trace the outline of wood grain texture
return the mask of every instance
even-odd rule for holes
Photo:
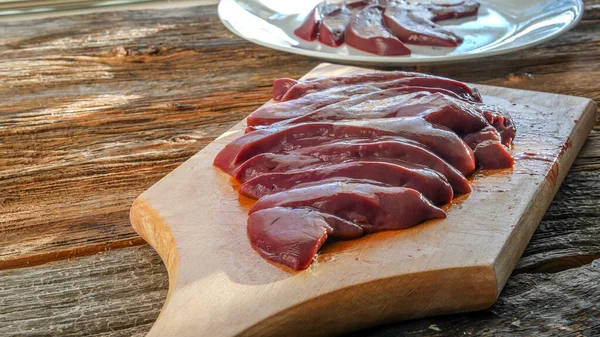
[[[133,198],[270,97],[271,80],[277,76],[299,77],[320,61],[273,51],[241,41],[218,24],[215,6],[182,10],[138,11],[87,15],[0,24],[0,176],[0,268],[21,266],[143,243],[130,228],[127,216],[128,206]],[[456,320],[442,318],[428,319],[429,325],[398,324],[396,330],[374,330],[369,336],[419,336],[437,333],[441,336],[467,331],[474,336],[496,336],[493,331],[510,329],[506,336],[528,336],[597,335],[598,315],[590,322],[581,314],[576,297],[561,298],[561,306],[549,305],[547,313],[573,326],[572,334],[554,330],[530,314],[544,305],[530,306],[537,291],[528,292],[528,283],[511,282],[521,277],[531,277],[539,287],[559,292],[563,289],[545,281],[547,276],[528,273],[574,268],[557,274],[587,284],[585,297],[597,290],[596,278],[584,278],[588,267],[573,268],[600,256],[597,202],[577,195],[595,196],[600,186],[600,125],[596,126],[526,251],[516,271],[525,273],[510,279],[497,305],[509,290],[523,294],[514,301],[522,311],[506,306]],[[600,0],[586,0],[583,20],[573,31],[540,46],[508,55],[452,64],[407,67],[403,68],[450,77],[466,81],[589,97],[600,103],[600,88],[596,79],[600,77]],[[28,303],[0,307],[0,313],[13,312],[13,317],[30,336],[56,336],[58,325],[73,331],[72,336],[125,336],[112,328],[111,321],[128,318],[131,334],[143,336],[151,325],[136,323],[153,321],[165,297],[155,296],[155,310],[118,312],[97,320],[98,330],[91,334],[83,330],[86,319],[104,309],[90,303],[88,314],[82,316],[81,305],[76,300],[62,306],[65,314],[37,323],[48,316],[37,308],[52,308],[54,298],[30,295]],[[82,269],[92,269],[90,258],[46,264],[48,278],[57,278],[78,263]],[[154,272],[131,269],[121,277],[123,281],[151,273],[153,282],[167,287],[163,266],[153,264]],[[111,296],[144,298],[148,291],[131,281]],[[25,269],[0,272],[0,283],[16,287],[25,279],[11,276],[29,271]],[[47,287],[36,288],[39,293],[53,293],[63,282],[50,282]],[[120,280],[98,278],[99,286],[110,287]],[[151,253],[147,250],[135,258],[142,264]],[[430,325],[453,328],[438,333]],[[68,213],[53,209],[71,204]],[[512,317],[521,325],[506,326]],[[129,101],[120,95],[142,96]],[[11,336],[11,330],[3,329],[0,335]],[[23,173],[11,168],[18,162]],[[108,253],[122,255],[127,249]],[[55,177],[60,179],[56,185],[50,183]],[[7,321],[0,318],[0,329]],[[47,182],[34,187],[37,180]]]
[[[148,246],[117,250],[76,260],[55,262],[37,267],[0,271],[0,336],[109,336],[114,337],[143,336],[158,314],[166,295],[167,281],[165,269],[157,255]]]
[[[248,210],[253,202],[236,194],[227,176],[212,166],[215,155],[227,144],[242,135],[246,125],[244,120],[229,130],[141,195],[132,205],[131,220],[135,230],[159,252],[169,271],[170,291],[163,311],[148,336],[161,336],[167,333],[174,336],[208,335],[229,336],[319,336],[334,335],[378,324],[434,315],[481,310],[494,303],[596,121],[598,107],[589,99],[496,87],[478,86],[487,104],[497,104],[512,111],[518,131],[512,150],[516,160],[514,169],[488,174],[476,173],[472,183],[473,192],[453,201],[444,220],[425,223],[410,229],[368,235],[360,239],[326,244],[315,262],[306,271],[292,272],[273,266],[256,254],[250,246],[245,230]],[[305,77],[330,76],[371,70],[322,63]]]
[[[156,318],[166,295],[168,279],[160,259],[148,246],[123,249],[81,258],[50,263],[35,267],[0,271],[0,336],[53,336],[76,337],[94,336],[109,337],[141,337],[145,335]],[[600,323],[598,319],[598,304],[600,300],[600,288],[591,286],[600,276],[600,259],[592,264],[552,274],[520,274],[510,279],[496,304],[485,311],[410,321],[356,332],[345,337],[420,337],[475,336],[486,337],[575,336],[596,337],[600,332]]]
[[[308,59],[290,62],[290,56],[241,43],[219,25],[214,7],[158,12],[124,12],[42,20],[32,31],[28,22],[0,24],[0,96],[4,98],[0,107],[0,268],[14,267],[143,243],[128,224],[128,208],[134,198],[269,97],[271,81],[278,76],[293,76],[300,71],[306,72],[315,61]]]
[[[581,337],[592,337],[600,335],[600,314],[598,304],[600,300],[600,288],[589,285],[596,283],[600,274],[600,259],[592,264],[552,274],[522,274],[512,277],[507,284],[501,296],[493,307],[481,312],[423,319],[361,331],[348,335],[347,337],[417,337],[425,336],[432,337],[460,336],[503,337],[549,336],[556,337],[576,336]]]
[[[299,77],[317,64],[317,60],[270,50],[241,41],[218,23],[215,5],[181,10],[116,12],[4,23],[0,26],[0,112],[0,268],[18,267],[143,243],[127,223],[127,205],[140,193],[269,98],[272,79],[278,77]],[[595,80],[600,74],[599,58],[600,2],[586,1],[586,12],[580,25],[570,32],[542,46],[512,54],[450,65],[413,66],[405,69],[451,77],[466,81],[575,95],[600,100],[600,90]]]

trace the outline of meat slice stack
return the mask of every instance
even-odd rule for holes
[[[509,114],[500,107],[483,104],[479,91],[463,83],[445,78],[407,72],[381,72],[317,78],[304,81],[279,79],[274,82],[273,96],[277,102],[258,109],[248,117],[246,134],[227,145],[215,158],[214,165],[241,182],[239,193],[258,200],[250,211],[247,230],[252,246],[264,258],[298,270],[307,268],[327,238],[350,239],[379,231],[407,228],[431,219],[445,218],[445,212],[438,207],[449,203],[455,195],[469,193],[471,189],[466,178],[477,169],[498,169],[512,167],[514,161],[509,151],[516,130]]]
[[[345,43],[354,48],[374,54],[385,56],[407,55],[412,52],[403,43],[445,47],[455,47],[463,43],[463,38],[434,22],[443,20],[459,18],[476,15],[479,8],[479,3],[469,0],[451,4],[442,5],[430,3],[411,3],[401,0],[350,0],[335,4],[325,1],[316,6],[304,20],[301,26],[294,31],[295,35],[304,40],[309,41],[317,40],[323,44],[332,47],[337,47]]]

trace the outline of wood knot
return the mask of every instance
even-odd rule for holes
[[[122,46],[118,46],[120,47],[117,47],[112,50],[112,54],[117,57],[123,57],[129,55],[129,50]]]
[[[534,79],[535,77],[533,74],[525,72],[517,72],[509,74],[508,79],[511,82],[523,82],[525,81]]]
[[[150,46],[142,45],[144,46],[132,47],[128,47],[120,46],[115,48],[111,51],[112,55],[117,57],[134,56],[153,56],[163,54],[167,51],[167,48],[152,45]]]

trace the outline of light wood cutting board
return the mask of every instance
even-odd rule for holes
[[[478,85],[486,103],[498,104],[512,110],[518,129],[513,151],[516,161],[514,169],[485,173],[476,173],[472,180],[473,193],[458,198],[447,208],[447,219],[427,222],[410,229],[372,234],[361,239],[326,244],[315,263],[305,271],[292,272],[268,263],[252,250],[246,235],[247,212],[253,201],[238,195],[229,177],[212,166],[213,157],[228,143],[241,135],[245,125],[242,121],[157,183],[135,200],[131,210],[131,222],[136,231],[155,248],[165,263],[169,273],[170,287],[165,306],[148,336],[326,336],[403,319],[485,309],[494,303],[594,124],[597,108],[591,100],[583,98]],[[305,77],[311,77],[369,70],[322,63]]]

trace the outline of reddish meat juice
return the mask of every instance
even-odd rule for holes
[[[249,116],[247,133],[224,147],[215,158],[214,165],[241,182],[239,193],[258,200],[250,211],[247,230],[251,245],[263,258],[297,270],[308,268],[321,247],[330,238],[348,240],[379,231],[404,229],[431,219],[445,218],[445,212],[439,207],[450,202],[454,197],[471,191],[467,178],[477,169],[498,169],[512,167],[514,163],[509,147],[517,131],[509,113],[500,107],[484,104],[478,91],[461,82],[439,77],[403,72],[389,72],[325,77],[303,81],[280,79],[274,82],[274,94],[280,102],[260,108]],[[449,15],[445,8],[433,7],[441,17]]]

